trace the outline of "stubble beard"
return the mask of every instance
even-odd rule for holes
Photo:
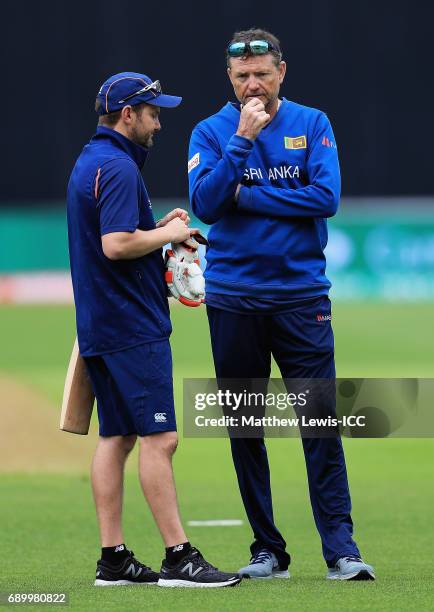
[[[154,133],[153,132],[149,132],[145,134],[139,134],[135,129],[133,133],[132,132],[131,140],[137,144],[145,148],[151,148],[153,145],[153,137]]]
[[[267,100],[264,104],[264,109],[266,113],[271,114],[272,114],[274,108],[275,106],[276,112],[279,104],[279,101],[278,94],[276,97],[270,98],[269,99],[267,95]]]
[[[145,138],[143,146],[147,148],[151,148],[153,145],[153,132],[152,134],[148,134]]]

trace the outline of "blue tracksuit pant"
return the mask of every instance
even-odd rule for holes
[[[217,378],[269,378],[272,354],[284,378],[335,378],[333,333],[330,320],[318,320],[318,314],[330,312],[330,301],[324,297],[287,312],[275,314],[242,314],[207,306],[215,368]],[[323,555],[329,568],[342,556],[360,554],[352,536],[351,504],[342,443],[339,437],[329,438],[306,438],[302,440],[307,470],[310,498],[315,521],[322,543]],[[231,449],[243,503],[255,537],[251,550],[252,554],[262,548],[266,548],[274,552],[282,569],[286,569],[291,559],[286,550],[286,542],[274,523],[268,459],[264,439],[252,438],[231,438]]]

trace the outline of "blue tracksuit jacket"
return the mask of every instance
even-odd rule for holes
[[[199,123],[191,135],[188,166],[191,207],[196,216],[204,222],[212,225],[208,236],[210,244],[207,254],[206,287],[208,293],[269,299],[289,299],[308,298],[327,294],[331,284],[326,276],[324,249],[327,243],[327,218],[336,214],[340,193],[340,176],[336,143],[329,120],[323,112],[283,99],[277,114],[254,141],[235,135],[240,117],[240,106],[229,102],[216,114]],[[234,195],[239,182],[241,186],[238,202],[234,203]]]

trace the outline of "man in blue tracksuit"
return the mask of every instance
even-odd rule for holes
[[[206,273],[206,299],[216,376],[223,379],[269,378],[271,355],[276,360],[283,378],[333,379],[335,375],[333,334],[331,325],[330,284],[325,274],[326,218],[336,214],[340,193],[340,177],[336,143],[329,121],[324,113],[278,97],[286,66],[282,60],[279,41],[264,29],[236,32],[227,50],[228,72],[238,103],[227,103],[218,113],[197,124],[191,136],[188,165],[191,206],[196,216],[210,226]],[[373,579],[373,568],[363,562],[352,536],[351,504],[342,445],[339,437],[326,438],[303,438],[311,502],[330,579]],[[285,541],[274,523],[267,452],[263,439],[231,438],[231,449],[243,501],[254,535],[250,563],[239,572],[257,578],[286,577],[290,560]]]

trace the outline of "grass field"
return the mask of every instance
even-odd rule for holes
[[[74,314],[70,307],[7,307],[0,308],[0,497],[1,550],[0,591],[43,592],[68,592],[72,609],[187,610],[299,610],[433,610],[433,572],[432,543],[434,539],[433,440],[344,440],[352,494],[355,535],[364,555],[376,568],[378,579],[375,583],[329,583],[324,580],[325,569],[308,499],[304,463],[299,440],[277,439],[268,441],[276,520],[287,540],[293,560],[291,581],[246,581],[238,588],[203,592],[146,588],[95,589],[92,585],[99,544],[89,482],[88,468],[96,431],[84,439],[56,431],[65,368],[74,335]],[[428,330],[434,328],[434,305],[338,304],[333,308],[338,376],[434,377],[434,344]],[[244,519],[242,527],[188,528],[190,539],[219,567],[230,570],[246,563],[251,535],[240,500],[226,440],[182,439],[174,462],[182,515],[185,521],[203,519]],[[175,388],[180,423],[182,378],[213,375],[205,312],[176,307],[172,309]],[[157,568],[162,558],[162,544],[140,492],[136,474],[136,457],[132,456],[128,464],[125,503],[126,542],[143,561]]]

